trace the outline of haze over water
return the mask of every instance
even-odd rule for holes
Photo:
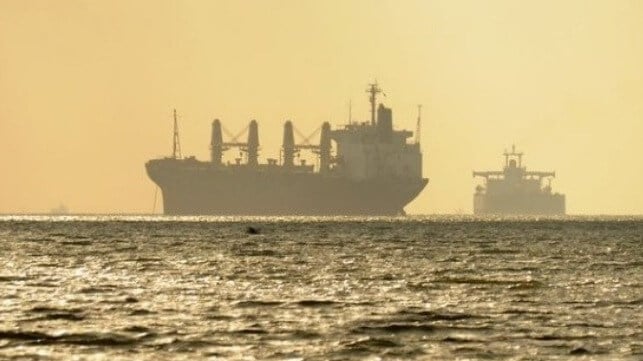
[[[528,1],[502,0],[308,0],[214,1],[136,0],[84,1],[72,0],[0,0],[0,162],[5,170],[0,178],[0,214],[46,212],[62,203],[75,213],[150,213],[155,191],[142,166],[149,159],[172,154],[172,108],[178,109],[183,154],[209,159],[210,123],[216,117],[235,135],[253,119],[258,120],[262,160],[279,157],[284,122],[289,119],[306,136],[327,120],[335,127],[347,123],[350,103],[354,122],[370,119],[365,85],[377,79],[387,96],[379,99],[392,108],[396,128],[414,131],[418,104],[423,104],[422,147],[424,154],[424,175],[431,183],[405,211],[411,214],[470,212],[475,184],[471,170],[498,170],[502,164],[501,152],[515,143],[530,170],[556,171],[553,190],[567,195],[569,214],[643,214],[643,165],[641,161],[643,125],[643,2],[636,0],[550,0]],[[226,155],[232,163],[239,152],[229,151]]]
[[[301,359],[306,360],[380,359],[455,360],[640,360],[643,356],[643,292],[643,219],[634,217],[541,219],[448,217],[410,218],[195,218],[99,216],[93,217],[4,216],[0,222],[0,358],[11,360],[68,360],[70,355],[87,360]],[[246,232],[248,225],[259,231],[257,235]]]

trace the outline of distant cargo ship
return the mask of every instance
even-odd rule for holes
[[[371,84],[367,90],[370,96],[371,116],[370,122],[352,123],[334,131],[326,121],[321,127],[319,144],[310,144],[306,138],[302,144],[296,144],[291,121],[285,122],[280,159],[268,159],[266,164],[259,164],[259,139],[257,121],[251,121],[247,129],[247,142],[238,142],[234,136],[227,142],[223,141],[221,122],[217,118],[212,124],[210,161],[199,161],[193,157],[181,158],[175,114],[174,149],[172,157],[151,160],[146,163],[147,174],[162,190],[164,214],[176,215],[404,215],[404,207],[416,197],[427,184],[428,179],[422,177],[422,158],[418,135],[413,143],[406,140],[414,135],[411,131],[393,129],[392,110],[381,104],[376,108],[376,95],[382,91],[377,84]],[[305,149],[314,151],[318,158],[318,166],[295,161],[300,151]],[[230,148],[239,148],[242,156],[231,163],[223,163],[223,153]],[[421,117],[418,113],[418,132]]]
[[[61,203],[60,205],[50,210],[50,214],[55,215],[65,215],[69,214],[69,210],[65,205]]]
[[[485,185],[477,185],[474,196],[474,215],[488,215],[492,214],[505,215],[509,214],[520,215],[565,215],[565,195],[551,192],[551,179],[555,177],[555,172],[548,172],[528,171],[522,164],[523,153],[517,153],[513,145],[512,152],[504,152],[505,164],[503,171],[472,172],[474,177],[484,177]],[[549,183],[543,187],[543,179],[547,179]]]

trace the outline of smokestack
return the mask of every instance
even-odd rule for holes
[[[223,149],[222,133],[221,128],[221,124],[219,119],[215,119],[212,123],[211,144],[211,162],[216,165],[221,165],[222,161]]]
[[[331,156],[331,130],[329,122],[324,122],[322,126],[320,137],[320,148],[319,152],[320,158],[320,173],[325,173],[330,170]]]
[[[248,165],[253,166],[258,166],[258,154],[259,144],[258,129],[258,125],[256,120],[252,120],[249,125],[247,147],[248,161]]]
[[[393,129],[392,120],[392,110],[380,104],[377,111],[377,130],[380,140],[386,142],[390,142],[392,138]]]
[[[284,125],[283,142],[283,167],[292,167],[294,164],[295,149],[295,145],[293,129],[292,122],[287,120]]]

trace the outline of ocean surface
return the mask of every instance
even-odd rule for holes
[[[0,360],[498,360],[643,360],[643,217],[588,217],[544,219],[449,217],[367,218],[192,218],[103,216],[0,216]]]

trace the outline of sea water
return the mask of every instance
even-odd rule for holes
[[[0,221],[0,360],[255,360],[348,360],[643,360],[643,218],[631,217],[504,218],[448,217],[363,218],[251,218],[100,216],[1,216]]]

